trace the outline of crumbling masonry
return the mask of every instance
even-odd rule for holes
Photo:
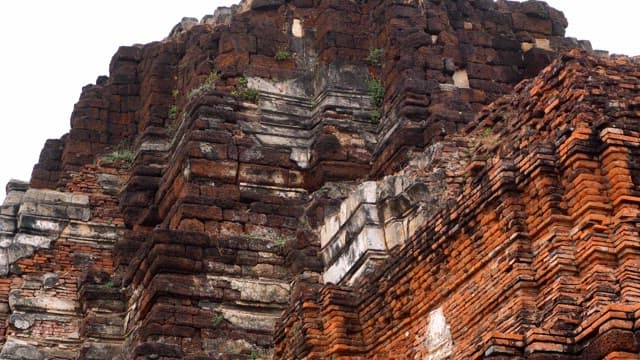
[[[640,66],[634,58],[594,56],[588,43],[565,37],[566,19],[562,13],[539,1],[470,0],[342,1],[334,0],[247,0],[199,20],[185,18],[164,41],[120,48],[112,59],[109,75],[84,88],[72,114],[69,134],[46,143],[29,183],[10,181],[0,212],[0,358],[5,359],[579,359],[637,359],[640,352],[640,233]]]

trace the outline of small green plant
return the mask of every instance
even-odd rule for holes
[[[248,100],[252,102],[256,102],[258,98],[259,93],[258,90],[250,88],[247,88],[242,92],[241,97],[246,100]]]
[[[285,61],[290,59],[291,58],[291,54],[288,51],[284,50],[278,50],[275,55],[275,59],[278,61]]]
[[[485,127],[482,131],[482,137],[479,139],[477,139],[477,143],[476,148],[478,148],[482,146],[488,149],[489,148],[493,147],[498,144],[498,137],[494,135],[493,129],[490,127]]]
[[[177,98],[179,95],[179,90],[175,88],[172,91],[172,96],[173,98]]]
[[[219,73],[216,71],[212,71],[207,77],[203,83],[190,91],[187,97],[190,100],[216,87],[215,85],[219,78]]]
[[[177,106],[175,104],[171,106],[168,111],[168,115],[169,119],[174,120],[177,118],[178,112]]]
[[[372,123],[376,124],[380,121],[381,115],[381,114],[380,110],[376,109],[374,109],[371,113],[370,115]]]
[[[175,122],[170,122],[166,128],[166,133],[169,138],[172,138],[176,131],[176,126]]]
[[[254,350],[250,354],[250,358],[253,360],[258,359],[260,356],[258,352]]]
[[[113,288],[114,286],[113,281],[111,280],[108,281],[100,285],[101,287],[106,288]]]
[[[131,150],[119,149],[112,152],[103,156],[102,156],[101,160],[109,162],[114,162],[121,161],[127,164],[131,164],[133,162],[135,155]]]
[[[212,321],[215,326],[219,326],[224,320],[224,316],[221,314],[217,314],[219,315],[214,316],[212,320]]]
[[[235,90],[231,91],[231,95],[235,97],[243,100],[247,100],[252,102],[256,102],[258,98],[259,93],[257,89],[249,88],[248,85],[248,80],[244,75],[239,79],[238,86]]]
[[[287,242],[287,238],[283,236],[277,236],[274,240],[274,242],[277,248],[282,249],[284,249]]]
[[[370,48],[369,53],[367,57],[367,61],[368,61],[370,65],[378,67],[382,66],[382,64],[384,53],[384,49],[380,48]]]
[[[108,162],[112,163],[117,162],[123,163],[124,165],[129,166],[132,164],[135,157],[135,153],[131,150],[132,146],[129,139],[123,139],[120,143],[115,149],[109,153],[101,155],[99,158],[101,161]]]
[[[377,107],[381,106],[384,99],[385,90],[383,85],[381,81],[377,79],[372,77],[367,80],[367,85],[370,97],[371,97],[371,104]]]
[[[239,80],[240,87],[246,87],[244,88],[248,87],[248,79],[244,76],[242,76]]]

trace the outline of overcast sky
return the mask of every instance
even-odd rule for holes
[[[219,6],[228,6],[238,1],[231,0],[128,1],[122,0],[98,1],[0,0],[0,42],[3,46],[0,61],[0,199],[4,199],[4,186],[10,178],[29,180],[32,168],[46,139],[59,137],[68,131],[70,114],[83,86],[95,82],[96,76],[108,74],[109,60],[119,46],[162,40],[183,16],[201,18]],[[568,36],[591,40],[594,48],[632,55],[640,55],[640,43],[637,39],[637,11],[640,7],[635,0],[610,0],[605,3],[599,0],[548,0],[549,4],[563,11],[569,20]]]

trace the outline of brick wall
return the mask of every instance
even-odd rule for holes
[[[162,41],[117,49],[108,76],[85,88],[72,115],[70,134],[46,143],[28,188],[20,185],[3,207],[1,235],[13,244],[31,240],[30,249],[0,264],[7,275],[0,283],[6,318],[4,356],[10,358],[21,352],[64,358],[259,358],[383,358],[552,357],[560,353],[624,358],[631,342],[609,345],[610,337],[628,338],[636,310],[630,305],[636,297],[634,248],[635,105],[636,66],[624,59],[599,60],[577,52],[555,63],[534,80],[517,85],[515,94],[503,98],[522,80],[534,76],[564,50],[589,44],[564,37],[565,15],[541,2],[444,1],[264,1],[252,0],[199,22],[184,20]],[[20,223],[23,193],[50,191],[89,218],[55,212],[59,203],[41,200],[34,220],[56,220],[60,232]],[[354,244],[374,243],[361,219],[383,237],[372,256],[349,256]],[[353,195],[373,183],[380,191],[373,200]],[[344,272],[330,278],[331,266],[341,262]],[[336,232],[327,231],[328,221],[339,219]],[[51,289],[46,283],[51,274],[59,276]],[[67,317],[47,317],[56,311]]]
[[[312,288],[313,296],[301,297],[293,302],[287,322],[280,327],[276,355],[283,359],[302,349],[311,357],[400,358],[555,358],[636,358],[637,352],[633,325],[637,308],[633,287],[627,279],[634,271],[634,250],[620,241],[628,243],[639,200],[632,193],[637,186],[633,176],[636,126],[629,120],[635,118],[634,92],[638,83],[638,65],[628,58],[599,59],[575,51],[552,64],[537,79],[518,85],[515,93],[492,104],[468,127],[467,134],[486,140],[470,149],[473,160],[467,168],[465,186],[452,207],[433,213],[415,237],[397,251],[373,274],[367,276],[357,288],[328,285]],[[300,339],[295,328],[303,327],[302,335],[317,331],[316,337]],[[300,305],[310,301],[308,315],[298,310]],[[321,317],[323,327],[305,325]]]

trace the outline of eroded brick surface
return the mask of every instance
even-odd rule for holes
[[[485,358],[586,358],[635,358],[638,350],[634,337],[637,307],[636,288],[630,280],[635,271],[633,225],[638,212],[635,177],[636,119],[635,101],[640,72],[637,64],[628,58],[600,59],[575,51],[558,59],[535,79],[518,85],[514,94],[502,98],[483,110],[466,130],[470,160],[464,185],[453,205],[432,214],[408,243],[391,254],[385,263],[355,287],[329,285],[309,287],[312,294],[297,299],[306,312],[294,306],[280,329],[276,354],[285,359],[303,348],[308,357],[407,358]],[[307,337],[301,338],[292,329],[309,323]],[[339,318],[338,326],[330,325]]]
[[[636,170],[638,65],[628,58],[597,58],[572,48],[590,49],[588,43],[564,37],[565,15],[541,2],[473,1],[247,1],[199,20],[184,18],[162,42],[118,48],[108,74],[84,89],[72,115],[70,134],[46,143],[29,184],[12,182],[0,214],[0,301],[3,358],[162,359],[339,359],[444,359],[449,358],[632,359],[637,353]]]

